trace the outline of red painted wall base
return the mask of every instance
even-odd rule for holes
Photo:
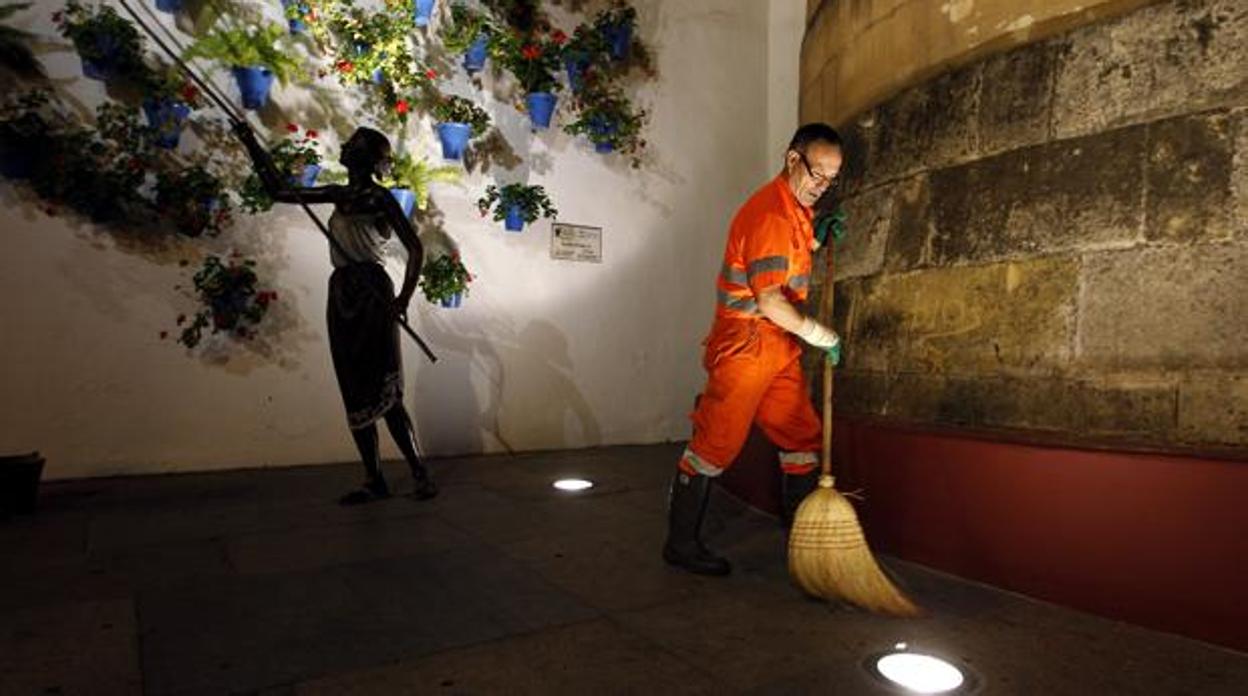
[[[1009,443],[951,433],[930,432],[891,425],[837,418],[833,460],[840,490],[863,489],[867,501],[856,504],[872,548],[910,561],[1081,610],[1248,651],[1248,508],[1248,462],[1170,455],[1126,453]],[[778,474],[774,451],[756,433],[722,483],[737,496],[764,510],[776,511]]]

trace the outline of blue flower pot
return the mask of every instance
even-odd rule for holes
[[[182,0],[155,0],[155,5],[158,10],[169,13],[175,13],[181,10],[182,6]]]
[[[306,23],[300,19],[288,19],[289,30],[291,34],[299,34],[306,30]],[[310,9],[305,3],[299,3],[298,8],[301,13],[306,14]],[[293,0],[281,0],[282,7],[287,8],[292,4]]]
[[[405,188],[391,188],[390,192],[402,209],[405,216],[410,218],[415,206],[416,198],[415,193],[409,189]]]
[[[463,59],[463,67],[470,74],[483,70],[487,55],[488,37],[482,34],[477,37],[464,54]]]
[[[314,186],[317,178],[322,167],[318,164],[314,164],[305,166],[302,171],[290,177],[289,181],[292,186],[299,186],[305,188]]]
[[[191,109],[187,104],[169,99],[144,100],[143,109],[149,125],[154,130],[153,142],[158,148],[171,149],[177,148],[185,120],[189,116]]]
[[[609,53],[613,60],[623,60],[628,56],[631,45],[633,26],[629,24],[616,24],[603,27],[602,34],[608,45]]]
[[[414,24],[419,27],[424,27],[428,25],[432,16],[435,4],[435,0],[415,0],[414,7]]]
[[[576,53],[565,56],[564,63],[570,88],[575,92],[579,92],[582,88],[584,75],[590,64],[588,55],[581,53]]]
[[[443,157],[448,160],[460,160],[471,136],[471,127],[467,124],[454,122],[438,123],[436,129],[441,142]]]
[[[508,206],[504,223],[505,230],[515,232],[519,232],[523,230],[525,223],[521,207],[517,204],[512,204]]]
[[[617,124],[608,122],[603,118],[596,117],[591,120],[590,127],[593,133],[597,135],[608,135],[614,133],[617,128]],[[614,147],[612,143],[608,142],[600,142],[594,141],[594,148],[596,152],[605,154],[614,151]]]
[[[556,103],[556,96],[549,92],[533,92],[526,95],[526,104],[533,129],[544,129],[549,128]]]
[[[243,67],[235,66],[231,69],[239,89],[243,104],[246,109],[255,110],[261,109],[266,105],[274,79],[273,73],[265,67]]]
[[[440,305],[445,308],[459,308],[462,304],[462,293],[456,293],[448,297],[445,297],[440,300]]]
[[[106,81],[112,78],[116,70],[117,55],[120,50],[116,40],[111,37],[99,37],[96,41],[96,47],[100,55],[99,59],[91,60],[81,57],[82,71],[85,77],[101,81]]]
[[[8,142],[0,141],[0,174],[7,178],[17,180],[30,178],[33,174],[37,156],[37,148],[34,144],[27,142]]]

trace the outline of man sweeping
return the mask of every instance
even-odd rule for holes
[[[744,444],[754,422],[781,451],[783,517],[788,523],[802,500],[817,485],[822,426],[806,391],[800,366],[801,342],[829,351],[834,362],[839,360],[839,337],[800,309],[807,297],[812,269],[812,253],[826,241],[828,225],[819,225],[818,236],[812,221],[812,208],[821,195],[835,184],[843,162],[843,144],[837,132],[825,123],[801,125],[786,150],[783,171],[748,199],[731,222],[721,273],[717,280],[717,301],[713,326],[705,342],[703,363],[709,377],[692,416],[694,434],[679,463],[669,499],[669,532],[663,551],[664,561],[700,575],[725,575],[731,572],[731,563],[708,550],[701,542],[700,529],[713,479],[729,468]]]

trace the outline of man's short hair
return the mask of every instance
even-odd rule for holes
[[[798,128],[791,139],[788,149],[804,154],[811,143],[822,142],[835,147],[843,147],[842,139],[835,129],[826,123],[816,122],[803,125]]]

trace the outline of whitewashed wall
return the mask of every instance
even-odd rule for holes
[[[649,163],[639,172],[556,130],[532,136],[523,117],[506,104],[491,103],[491,113],[526,161],[521,169],[468,176],[461,186],[439,184],[434,193],[445,229],[478,279],[461,310],[436,309],[417,296],[412,320],[442,359],[432,366],[410,344],[405,351],[407,394],[424,448],[434,454],[569,448],[687,438],[687,412],[703,377],[697,360],[713,307],[713,285],[728,221],[743,199],[775,172],[796,115],[796,75],[802,16],[800,0],[639,1],[641,34],[657,52],[659,78],[637,94],[651,111]],[[329,267],[326,245],[297,210],[285,210],[247,220],[218,251],[234,246],[259,258],[281,299],[267,337],[243,349],[188,351],[158,334],[192,305],[172,288],[189,280],[177,261],[203,254],[203,245],[186,244],[154,253],[125,248],[112,236],[62,215],[49,217],[24,193],[0,181],[0,384],[0,452],[44,451],[52,478],[302,464],[355,459],[329,359],[323,316]],[[477,215],[473,204],[487,183],[519,180],[546,185],[560,210],[559,221],[603,227],[604,262],[599,266],[551,260],[549,220],[513,235]],[[292,91],[279,96],[291,119],[316,126],[321,114]],[[54,77],[71,78],[79,73],[71,54],[48,54]],[[56,4],[43,2],[22,20],[42,32]],[[102,88],[91,83],[74,86],[88,103]]]

